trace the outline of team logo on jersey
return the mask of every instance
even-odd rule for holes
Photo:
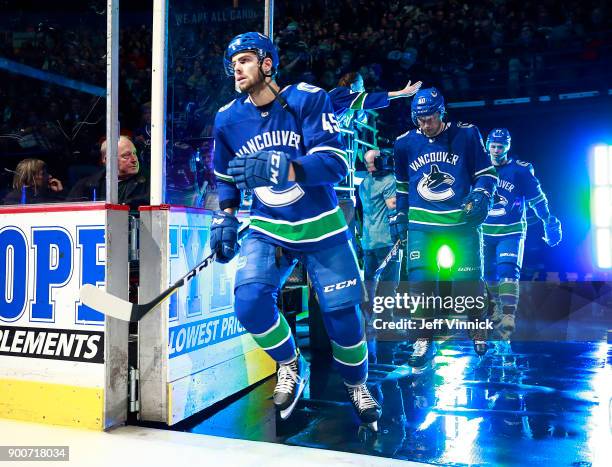
[[[296,183],[290,182],[291,185],[287,188],[278,188],[274,189],[271,187],[259,187],[254,189],[255,194],[260,201],[267,206],[275,208],[288,206],[295,203],[301,199],[305,194],[304,190]]]
[[[451,187],[455,181],[455,178],[451,175],[445,172],[441,172],[436,164],[432,164],[429,174],[423,174],[423,175],[417,186],[417,191],[422,198],[428,201],[444,201],[453,197],[455,193]]]
[[[248,258],[245,256],[243,256],[241,255],[238,260],[237,264],[236,269],[240,269],[244,268],[247,264]]]
[[[494,203],[493,207],[489,212],[489,216],[502,216],[506,214],[506,207],[508,204],[508,199],[503,196],[496,193],[494,196]]]

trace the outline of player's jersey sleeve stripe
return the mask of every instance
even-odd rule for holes
[[[544,193],[542,193],[537,196],[528,200],[527,201],[530,207],[534,206],[540,202],[545,201],[547,201],[546,197]]]
[[[363,106],[366,98],[368,94],[365,92],[360,92],[355,99],[351,102],[350,107],[351,110],[359,110],[363,109]]]
[[[399,193],[405,194],[409,194],[409,183],[404,181],[396,180],[396,191]]]
[[[396,139],[397,140],[401,139],[405,137],[409,134],[411,130],[409,130],[404,133],[398,136]]]
[[[347,152],[338,148],[333,147],[329,146],[319,146],[311,149],[307,152],[307,156],[308,155],[318,152],[330,152],[339,157],[348,168],[350,169]]]
[[[220,173],[215,170],[214,173],[216,177],[223,181],[232,183],[234,182],[233,177]]]
[[[497,172],[494,166],[490,166],[478,171],[474,174],[474,178],[476,178],[482,176],[490,176],[496,179],[498,178],[497,176]]]

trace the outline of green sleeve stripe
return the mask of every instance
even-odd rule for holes
[[[396,188],[397,192],[408,194],[409,192],[409,185],[407,182],[403,182],[397,181],[396,184]]]
[[[313,154],[319,152],[330,152],[337,156],[341,157],[342,160],[345,164],[350,170],[350,158],[347,152],[340,149],[329,146],[319,146],[321,147],[316,147],[308,151],[307,155]]]
[[[362,110],[367,94],[366,92],[361,92],[353,101],[351,104],[350,109],[353,110]]]
[[[494,166],[490,166],[477,172],[474,174],[474,178],[477,178],[481,176],[491,176],[495,178],[498,178],[497,172]]]
[[[232,183],[234,182],[233,177],[214,171],[215,176],[219,179],[226,182],[230,182]]]

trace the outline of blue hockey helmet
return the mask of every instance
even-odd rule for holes
[[[443,119],[445,114],[445,104],[444,99],[440,92],[434,87],[430,88],[420,89],[415,95],[412,101],[411,108],[411,115],[414,125],[419,127],[417,117],[425,117],[438,112],[440,113],[440,118]]]
[[[502,144],[505,148],[505,152],[509,151],[511,144],[511,136],[509,130],[506,128],[495,128],[490,131],[488,135],[486,143],[486,148],[488,152],[490,143],[497,143]]]
[[[279,64],[279,57],[276,47],[269,37],[257,32],[247,32],[236,36],[231,40],[224,55],[224,67],[225,71],[228,76],[233,76],[234,72],[231,60],[233,56],[239,53],[249,51],[255,52],[261,62],[264,58],[269,57],[272,59],[272,75],[276,74]]]

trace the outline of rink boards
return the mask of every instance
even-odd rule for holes
[[[127,324],[111,319],[81,304],[78,297],[81,285],[88,283],[104,287],[119,297],[127,298],[127,208],[97,203],[75,205],[36,205],[0,208],[0,327],[0,417],[96,429],[102,429],[122,422],[126,419],[127,363]]]
[[[238,322],[233,311],[233,289],[236,260],[226,265],[214,263],[202,271],[167,302],[142,320],[139,329],[140,419],[150,421],[162,421],[172,425],[249,386],[275,372],[275,364],[255,343]],[[164,206],[141,208],[140,264],[141,268],[140,301],[149,300],[184,274],[210,253],[208,245],[211,213],[205,210]]]

